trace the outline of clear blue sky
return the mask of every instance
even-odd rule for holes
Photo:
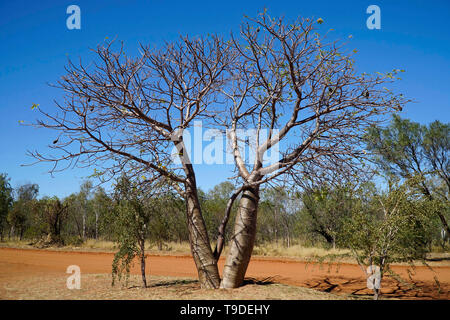
[[[398,89],[415,101],[401,115],[426,124],[436,119],[446,122],[450,120],[449,104],[450,98],[449,82],[450,62],[450,1],[437,1],[305,1],[301,0],[289,1],[166,1],[160,0],[124,1],[62,1],[48,1],[0,0],[0,117],[0,172],[6,172],[12,179],[13,186],[28,182],[34,182],[40,184],[40,195],[57,195],[63,197],[77,190],[83,177],[89,175],[93,171],[69,170],[58,174],[53,178],[48,174],[49,164],[38,164],[27,168],[19,165],[33,161],[25,155],[27,149],[36,149],[46,151],[46,145],[56,137],[53,132],[19,125],[19,120],[31,123],[38,115],[31,110],[32,103],[37,103],[46,110],[54,109],[53,99],[60,97],[62,93],[48,86],[47,82],[54,82],[63,74],[67,56],[74,59],[80,56],[85,61],[89,60],[88,47],[94,47],[106,37],[124,40],[128,52],[133,52],[139,42],[148,43],[156,46],[164,40],[174,40],[180,34],[227,33],[238,28],[244,14],[254,16],[266,6],[272,16],[284,15],[290,19],[300,15],[324,19],[326,26],[335,30],[335,35],[345,38],[351,33],[353,37],[350,46],[358,49],[357,67],[360,72],[389,71],[395,68],[406,69]],[[229,167],[200,166],[197,171],[199,186],[206,190],[229,177]],[[76,3],[81,9],[81,30],[67,30],[66,25],[66,7]],[[381,8],[381,30],[369,30],[366,26],[366,8],[373,3]]]

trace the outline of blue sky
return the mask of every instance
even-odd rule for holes
[[[73,59],[80,57],[85,61],[90,61],[89,48],[93,48],[107,37],[124,40],[128,53],[135,52],[139,41],[156,47],[164,40],[174,40],[181,34],[197,35],[211,33],[227,34],[232,30],[237,31],[244,14],[254,16],[266,6],[270,15],[277,16],[282,15],[293,19],[299,16],[322,18],[326,27],[335,29],[334,36],[344,38],[353,34],[349,47],[359,49],[356,58],[358,72],[390,71],[395,68],[406,69],[397,88],[414,100],[401,115],[424,124],[437,119],[448,123],[450,119],[449,105],[450,97],[448,74],[450,70],[450,1],[440,1],[281,1],[165,1],[161,0],[125,1],[8,1],[0,0],[0,91],[0,151],[0,172],[6,172],[12,179],[13,187],[23,183],[32,182],[40,184],[40,196],[51,195],[66,196],[77,190],[83,178],[91,174],[93,170],[68,170],[51,177],[47,172],[51,165],[42,163],[26,167],[20,166],[34,160],[26,156],[26,149],[47,150],[46,146],[56,137],[54,132],[19,125],[20,120],[30,124],[38,115],[30,109],[35,102],[48,111],[54,110],[53,99],[61,98],[61,92],[48,86],[49,82],[54,82],[63,74],[67,56]],[[197,179],[201,188],[207,190],[230,175],[229,168],[203,165],[197,168]],[[66,7],[76,3],[81,9],[81,30],[67,30],[66,25]],[[366,26],[366,8],[373,3],[381,8],[381,30],[369,30]]]

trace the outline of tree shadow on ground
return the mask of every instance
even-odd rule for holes
[[[450,261],[450,256],[448,257],[437,257],[427,258],[424,260],[429,261],[437,262],[444,261]]]
[[[196,286],[196,285],[200,286],[198,280],[190,279],[180,279],[180,280],[160,281],[147,285],[146,289],[147,288],[166,287],[167,287],[183,285],[192,285]],[[128,289],[140,288],[144,288],[141,286],[136,285],[134,286],[128,287]]]
[[[149,285],[148,288],[154,287],[169,286],[173,286],[191,284],[198,284],[199,282],[198,280],[190,279],[179,279],[181,280],[162,281]]]
[[[188,285],[191,287],[196,287],[200,288],[200,284],[198,280],[190,279],[178,279],[180,280],[160,281],[147,285],[146,289],[147,288],[166,287],[184,286]],[[245,278],[242,286],[249,285],[268,285],[278,283],[275,281],[275,277],[259,278],[253,278]],[[128,287],[128,289],[142,288],[144,287],[137,285]]]
[[[275,284],[275,277],[268,277],[266,278],[245,278],[243,284],[244,285],[266,285]]]
[[[381,291],[381,298],[404,299],[449,299],[450,297],[449,291],[445,288],[438,288],[436,284],[417,281],[411,281],[408,283],[402,283],[392,278],[383,279]],[[368,289],[365,280],[357,279],[348,279],[336,277],[329,277],[322,279],[317,279],[307,282],[306,285],[311,288],[325,292],[328,292],[342,294],[342,293],[361,298],[371,298],[373,294],[372,290]]]

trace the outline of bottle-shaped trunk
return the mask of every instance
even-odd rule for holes
[[[239,203],[238,211],[237,211],[233,236],[230,242],[230,247],[224,268],[223,275],[223,279],[221,283],[221,288],[235,288],[242,285],[252,253],[255,241],[256,233],[257,211],[259,199],[259,186],[245,191],[244,191]]]
[[[220,277],[216,260],[211,249],[209,238],[204,220],[201,214],[201,211],[197,195],[195,190],[186,189],[186,203],[188,227],[191,250],[198,273],[199,281],[202,288],[218,288],[220,283]]]

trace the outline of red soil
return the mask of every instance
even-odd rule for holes
[[[248,278],[311,288],[334,293],[352,293],[357,295],[370,294],[370,290],[366,289],[366,282],[363,271],[358,265],[345,263],[337,264],[313,264],[301,261],[278,258],[263,258],[253,257],[247,272]],[[0,284],[6,279],[31,277],[35,275],[51,274],[66,275],[66,270],[69,265],[78,265],[82,273],[110,273],[113,253],[37,250],[23,249],[0,248]],[[423,266],[417,266],[413,271],[410,282],[414,284],[414,289],[391,278],[382,279],[382,294],[386,297],[409,299],[450,299],[450,266],[439,266],[433,267],[433,271]],[[147,272],[151,275],[185,277],[198,277],[192,257],[188,256],[148,255],[147,260]],[[404,278],[408,279],[408,268],[404,266],[393,266],[393,270]],[[140,274],[137,262],[132,269],[132,273]],[[219,261],[219,269],[223,270],[224,258]],[[435,281],[435,277],[440,281],[440,291]]]

